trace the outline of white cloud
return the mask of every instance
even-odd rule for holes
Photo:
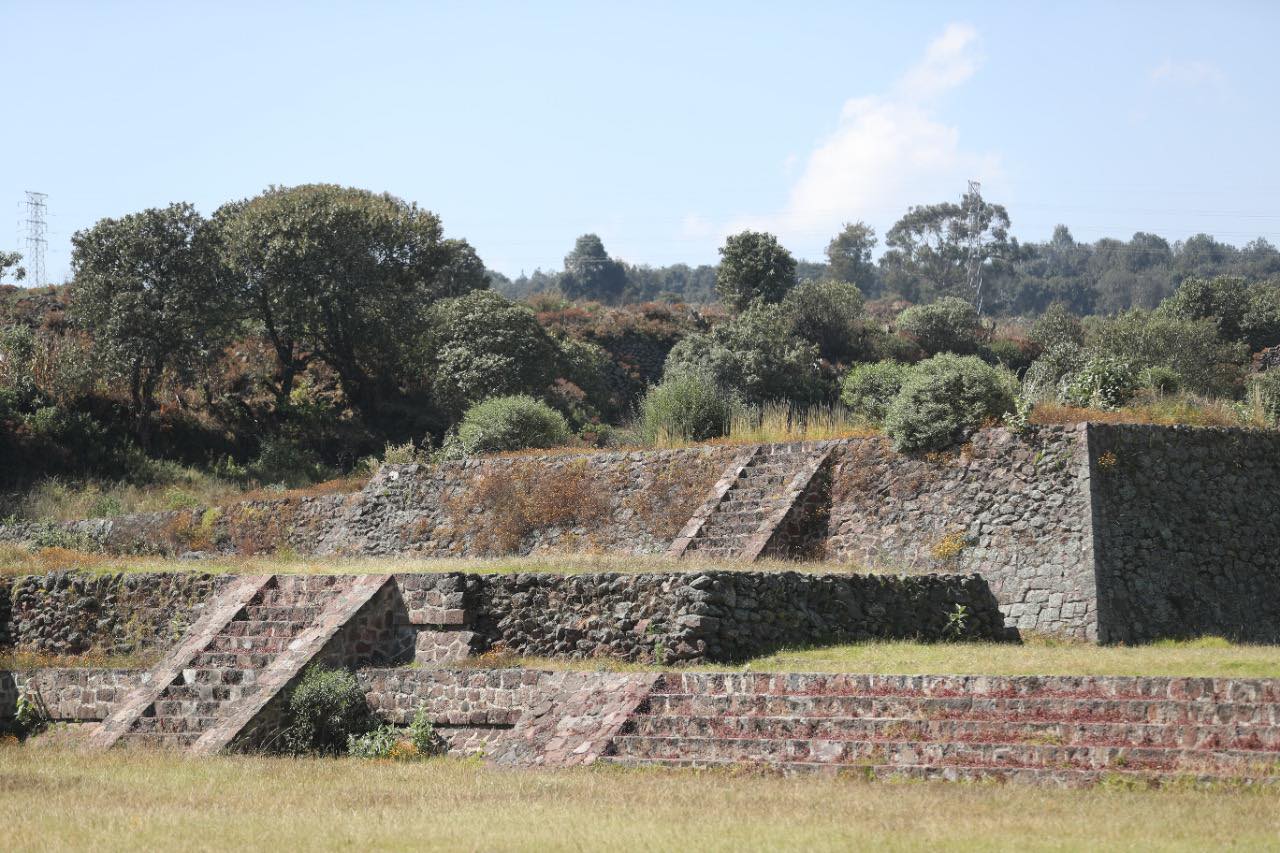
[[[1153,81],[1159,83],[1167,83],[1191,86],[1208,85],[1220,85],[1226,82],[1226,76],[1222,69],[1212,63],[1201,60],[1178,62],[1168,59],[1151,69],[1149,77]]]
[[[863,219],[878,225],[881,232],[912,204],[931,203],[960,196],[967,178],[991,178],[999,174],[999,159],[993,154],[968,151],[961,146],[959,129],[939,118],[933,107],[938,99],[970,79],[980,63],[977,31],[967,24],[952,24],[928,46],[921,60],[901,76],[888,93],[853,98],[844,104],[836,131],[818,143],[808,156],[782,210],[770,215],[742,217],[723,231],[727,234],[748,227],[773,231],[803,253],[814,239],[834,235],[842,222]]]
[[[976,50],[978,37],[977,30],[969,24],[953,23],[948,25],[943,34],[930,43],[922,60],[902,77],[897,87],[898,94],[912,100],[925,100],[944,93],[967,81],[975,72],[980,60]]]

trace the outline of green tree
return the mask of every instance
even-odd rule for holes
[[[559,280],[560,290],[567,298],[577,300],[588,299],[614,305],[620,300],[627,285],[627,271],[623,265],[609,257],[600,238],[594,234],[584,234],[578,238],[573,249],[564,259],[564,271]]]
[[[1221,337],[1229,341],[1239,341],[1245,339],[1244,328],[1245,318],[1250,309],[1249,289],[1243,278],[1224,276],[1209,279],[1190,278],[1184,281],[1172,295],[1162,301],[1157,310],[1159,314],[1190,320],[1208,319],[1214,323]]]
[[[226,205],[214,214],[224,262],[235,276],[247,310],[262,325],[280,363],[281,376],[276,396],[287,402],[294,380],[314,356],[332,367],[348,400],[368,414],[381,396],[394,391],[406,365],[407,355],[425,327],[426,312],[435,300],[457,296],[488,286],[483,266],[465,241],[443,239],[439,217],[391,195],[324,184],[271,189],[252,199]]]
[[[873,288],[876,282],[876,267],[872,260],[872,253],[877,241],[874,229],[863,221],[853,223],[846,223],[841,232],[832,239],[825,250],[831,275],[838,280],[855,284],[864,289]]]
[[[466,408],[487,398],[517,394],[543,397],[556,375],[558,349],[555,342],[539,324],[533,312],[526,306],[512,302],[491,291],[476,291],[463,296],[441,301],[431,311],[429,332],[423,340],[426,349],[423,360],[429,365],[433,398],[453,417],[460,415]]]
[[[183,374],[213,356],[226,338],[233,316],[233,292],[220,272],[206,223],[190,204],[181,203],[113,219],[105,219],[73,236],[72,264],[74,273],[73,318],[91,333],[105,367],[127,381],[140,440],[146,446],[157,387],[167,369]]]
[[[9,253],[0,251],[0,283],[3,283],[5,275],[9,274],[11,270],[15,281],[19,281],[24,279],[26,274],[25,269],[19,265],[22,259],[22,254],[15,252]]]
[[[1008,236],[1010,220],[1004,206],[987,202],[977,192],[966,192],[959,204],[945,203],[911,208],[886,234],[886,244],[889,248],[882,260],[887,285],[909,299],[920,301],[941,296],[958,296],[982,305],[982,294],[969,289],[969,273],[973,263],[983,267],[984,278],[988,278],[1019,254],[1017,243]]]
[[[745,231],[729,237],[719,251],[721,258],[716,280],[716,290],[724,304],[734,311],[742,311],[754,303],[770,304],[780,302],[797,283],[795,259],[778,241],[774,235],[762,232]]]

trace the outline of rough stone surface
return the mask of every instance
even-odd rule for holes
[[[1005,628],[994,597],[979,576],[944,574],[905,576],[779,572],[710,571],[631,574],[618,573],[402,574],[338,638],[349,645],[341,659],[363,666],[410,659],[434,664],[490,649],[525,656],[616,659],[668,662],[731,661],[788,647],[877,638],[926,640],[1004,638]],[[18,637],[62,637],[84,622],[84,613],[100,613],[109,605],[81,596],[31,597],[16,622]],[[135,586],[135,609],[148,614],[162,610],[173,584],[191,575],[154,573]],[[66,572],[18,578],[21,588],[77,589],[78,574]],[[78,650],[119,648],[128,621],[117,619],[96,635],[102,645],[77,646]]]
[[[1093,466],[1093,503],[1101,641],[1142,642],[1164,637],[1192,637],[1213,634],[1251,642],[1280,642],[1280,436],[1273,432],[1214,429],[1090,425],[1089,450]]]
[[[910,456],[894,452],[886,439],[876,437],[846,441],[833,454],[832,497],[827,557],[887,569],[979,572],[988,581],[1010,625],[1017,628],[1094,639],[1097,635],[1090,504],[1090,473],[1083,427],[1048,427],[1021,438],[1005,430],[982,430],[958,452]]]
[[[41,575],[17,576],[8,589],[12,601],[10,619],[12,644],[22,649],[55,654],[77,654],[92,650],[120,654],[172,646],[198,617],[204,604],[225,584],[228,576],[194,572],[97,574],[71,571],[59,571]]]

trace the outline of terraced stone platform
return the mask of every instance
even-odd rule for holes
[[[734,675],[666,674],[657,683],[606,751],[605,759],[617,764],[683,767],[766,766],[785,772],[854,772],[874,776],[964,779],[1003,779],[1061,784],[1089,784],[1111,776],[1161,784],[1173,780],[1235,780],[1271,784],[1280,783],[1280,681],[1140,678],[999,678],[980,676]]]

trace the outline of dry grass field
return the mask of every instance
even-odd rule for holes
[[[53,747],[4,747],[0,749],[0,818],[8,850],[115,849],[186,850],[270,849],[275,850],[820,850],[876,849],[1145,850],[1272,849],[1280,845],[1280,792],[1248,789],[1181,790],[1057,790],[1007,785],[868,782],[850,778],[783,778],[745,773],[640,771],[604,767],[569,771],[517,771],[488,768],[477,762],[437,759],[423,763],[245,758],[189,759],[169,754],[122,751],[92,756]]]

